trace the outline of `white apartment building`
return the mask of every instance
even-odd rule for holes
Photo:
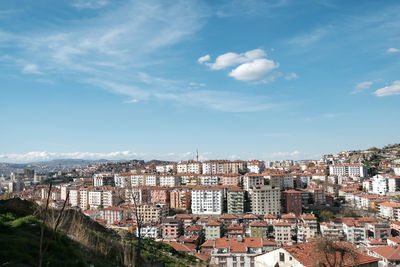
[[[385,203],[381,203],[379,206],[379,215],[383,218],[398,221],[400,220],[400,203],[396,203],[386,202]]]
[[[346,176],[355,177],[367,177],[367,167],[363,165],[359,164],[342,164],[338,165],[330,165],[329,168],[330,175]]]
[[[110,173],[99,173],[93,175],[93,186],[97,187],[98,186],[113,185],[114,181],[114,175]]]
[[[117,187],[124,188],[128,186],[127,181],[129,178],[130,180],[130,175],[128,174],[115,174],[114,177],[114,181],[115,187]]]
[[[358,245],[363,241],[366,239],[366,231],[363,225],[358,224],[360,223],[354,222],[343,222],[343,233],[347,241],[356,245]]]
[[[224,172],[223,168],[223,164],[220,163],[222,162],[216,161],[208,161],[202,163],[202,168],[203,174],[220,174]]]
[[[256,174],[262,173],[265,169],[265,165],[263,161],[253,160],[247,162],[247,172],[250,173],[258,173]]]
[[[271,186],[264,186],[259,189],[254,189],[250,191],[251,195],[251,205],[252,213],[260,215],[269,214],[278,215],[281,211],[281,196],[279,188],[271,188]]]
[[[160,226],[156,224],[147,223],[149,224],[143,224],[140,230],[140,236],[143,238],[151,238],[156,239],[160,237]],[[139,236],[139,230],[140,229],[136,228],[136,236]]]
[[[321,235],[327,237],[335,239],[338,239],[342,237],[343,235],[343,226],[342,224],[328,223],[321,222],[320,225],[320,227]]]
[[[157,165],[156,167],[156,171],[159,173],[165,173],[176,172],[176,164],[160,164],[162,165]]]
[[[317,228],[315,227],[313,227],[308,224],[304,223],[301,223],[297,225],[297,242],[300,243],[304,243],[308,240],[317,236]]]
[[[400,166],[396,166],[398,167],[393,167],[393,172],[394,170],[395,175],[400,176]]]
[[[116,194],[114,190],[104,190],[102,193],[102,201],[103,207],[110,207],[115,205],[116,196],[115,196]]]
[[[372,193],[380,195],[385,195],[388,191],[388,178],[381,175],[375,175],[375,176],[371,178]]]
[[[200,177],[201,185],[208,186],[217,186],[219,184],[220,176],[214,175],[201,175]]]
[[[98,190],[91,190],[90,192],[89,190],[88,196],[89,200],[88,201],[90,209],[97,209],[101,204],[102,206],[102,191]]]
[[[155,174],[145,174],[143,178],[144,178],[144,185],[149,186],[159,186],[160,184],[160,176]]]
[[[76,207],[80,206],[80,197],[79,199],[80,194],[78,189],[70,189],[69,192],[69,202],[71,206],[72,207]]]
[[[203,187],[199,188],[194,188],[192,191],[192,199],[191,208],[193,214],[218,214],[218,215],[222,214],[224,201],[223,200],[223,189],[216,188],[210,187]]]
[[[89,203],[88,190],[86,189],[83,189],[79,190],[79,197],[80,201],[79,202],[79,206],[82,210],[86,210],[89,209]]]
[[[165,187],[174,187],[178,185],[180,185],[180,178],[179,176],[171,175],[160,175],[160,180],[159,178],[160,184],[160,186]]]
[[[177,173],[192,173],[201,174],[202,172],[202,164],[201,162],[193,161],[190,161],[186,162],[181,162],[177,164]]]

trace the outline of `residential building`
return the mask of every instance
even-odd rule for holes
[[[290,244],[293,242],[291,238],[291,224],[287,222],[275,222],[273,225],[274,229],[274,233],[275,241],[279,244]]]
[[[223,199],[223,189],[216,187],[196,187],[198,188],[193,188],[192,193],[192,199],[191,208],[193,214],[216,214],[218,215],[222,214],[224,202]]]
[[[222,236],[223,224],[220,222],[212,220],[210,220],[206,223],[205,228],[205,239],[207,240],[219,238]]]
[[[190,190],[183,188],[174,188],[170,193],[170,204],[171,208],[176,209],[178,209],[187,210],[191,208],[191,194]]]
[[[230,214],[243,214],[244,212],[244,201],[245,194],[244,190],[243,190],[239,188],[232,188],[227,191],[227,212]]]
[[[282,192],[282,208],[283,212],[288,213],[293,213],[297,216],[299,216],[302,212],[302,202],[301,193],[300,191],[292,190],[287,190]]]
[[[329,167],[329,171],[330,175],[346,176],[355,177],[366,177],[368,176],[367,172],[367,168],[365,165],[359,164],[339,164],[337,165],[330,165]]]
[[[264,215],[265,214],[273,214],[278,215],[281,211],[281,193],[279,188],[273,188],[270,186],[264,186],[257,189],[253,189],[251,192],[251,209],[254,214]]]

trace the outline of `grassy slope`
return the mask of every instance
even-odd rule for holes
[[[9,262],[11,266],[38,266],[39,251],[40,229],[41,222],[33,215],[34,203],[17,199],[5,201],[0,200],[0,265]],[[123,266],[115,262],[113,258],[97,254],[73,240],[69,239],[63,232],[58,232],[54,241],[50,242],[49,249],[44,258],[44,266],[89,266],[93,264],[95,267],[108,266]],[[142,249],[142,257],[147,263],[158,262],[162,262],[167,266],[201,266],[204,262],[198,262],[195,257],[184,253],[177,252],[170,246],[163,243],[155,242],[150,239],[144,239]],[[97,228],[92,226],[87,226],[86,231],[97,231],[100,226],[96,224]],[[46,231],[46,241],[52,239],[50,231]],[[136,241],[125,240],[125,242],[135,246]],[[104,240],[115,239],[115,236],[108,236]],[[106,235],[103,230],[98,234]]]

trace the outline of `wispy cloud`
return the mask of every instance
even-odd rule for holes
[[[325,26],[327,27],[315,29],[314,31],[300,35],[297,36],[289,40],[289,45],[290,44],[301,47],[306,47],[311,45],[317,42],[323,38],[328,33],[331,26]]]
[[[289,73],[284,76],[284,77],[286,80],[290,80],[297,79],[298,77],[298,75],[297,74],[292,72],[293,73]]]
[[[22,73],[31,74],[42,74],[42,73],[39,69],[39,67],[35,64],[28,64],[24,66],[22,71],[24,72]]]
[[[254,97],[228,91],[216,91],[200,89],[193,89],[183,90],[178,87],[174,89],[172,87],[167,91],[158,90],[153,88],[147,88],[145,89],[131,85],[122,84],[109,81],[91,79],[86,81],[87,82],[93,84],[111,92],[129,97],[131,100],[127,102],[136,103],[140,101],[155,100],[168,101],[180,106],[190,106],[203,107],[225,112],[253,112],[265,110],[278,107],[278,104],[270,103],[267,98],[259,97]]]
[[[372,81],[363,81],[365,82],[361,82],[357,84],[352,92],[352,94],[357,94],[361,92],[366,89],[368,89],[375,83]]]
[[[400,80],[396,80],[390,85],[379,89],[374,92],[374,94],[378,97],[390,96],[395,95],[400,95]]]
[[[103,7],[109,4],[109,1],[107,0],[76,0],[72,2],[72,6],[79,9],[98,9]]]
[[[389,53],[396,53],[400,52],[400,49],[394,48],[388,48],[387,51]]]

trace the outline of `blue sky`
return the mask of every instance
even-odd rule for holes
[[[197,147],[202,159],[226,158],[233,159],[302,159],[317,158],[319,154],[351,149],[360,149],[400,142],[400,1],[339,1],[319,0],[301,1],[289,0],[263,1],[251,0],[229,1],[121,1],[99,0],[49,1],[21,1],[0,1],[0,161],[19,162],[57,158],[153,158],[177,160],[192,158]]]

